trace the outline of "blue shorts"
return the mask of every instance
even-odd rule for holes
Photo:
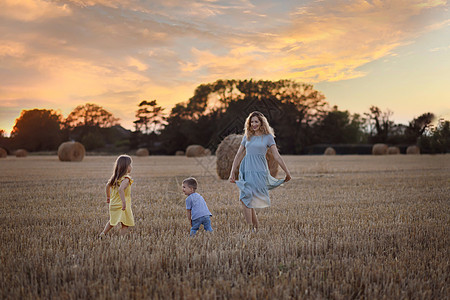
[[[211,222],[209,214],[205,216],[203,216],[194,220],[192,220],[192,226],[190,231],[190,235],[193,236],[194,236],[199,229],[201,224],[203,224],[204,230],[207,231],[212,232],[213,230],[211,226]]]

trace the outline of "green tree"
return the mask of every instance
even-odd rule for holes
[[[339,111],[337,106],[334,106],[332,110],[325,115],[318,123],[314,129],[317,140],[316,143],[339,144],[354,144],[364,142],[365,135],[361,128],[363,121],[358,114],[350,115],[349,111]]]
[[[248,114],[255,110],[259,110],[266,115],[277,133],[277,140],[284,153],[300,153],[302,149],[312,139],[310,127],[325,113],[327,104],[324,96],[310,85],[296,82],[291,80],[270,81],[236,80],[219,80],[213,83],[200,85],[196,89],[193,96],[185,103],[179,103],[172,110],[167,120],[168,124],[162,133],[165,147],[170,154],[183,148],[187,141],[211,148],[215,148],[220,141],[229,133],[242,132],[244,121]]]
[[[8,153],[11,148],[12,138],[8,137],[6,137],[6,132],[2,129],[0,129],[0,147],[5,149]]]
[[[301,114],[306,117],[304,121],[314,121],[316,115],[326,112],[324,108],[327,104],[324,95],[314,89],[312,85],[301,83],[291,80],[267,81],[239,80],[219,80],[213,83],[200,85],[196,89],[193,96],[185,103],[178,104],[171,112],[171,116],[176,115],[183,118],[196,119],[203,115],[214,111],[225,112],[228,107],[233,103],[242,100],[254,102],[258,100],[262,101],[270,99],[279,101],[282,103],[292,103]]]
[[[105,140],[101,131],[101,128],[96,127],[92,127],[91,130],[82,136],[80,142],[84,145],[86,150],[91,151],[102,147],[105,146]]]
[[[394,122],[389,119],[393,113],[388,110],[384,112],[379,109],[379,108],[375,106],[371,106],[368,113],[363,113],[367,118],[365,119],[367,128],[369,135],[369,143],[386,143],[390,132],[394,126]]]
[[[423,135],[418,139],[418,143],[423,153],[450,153],[450,121],[445,120],[441,119],[436,127],[432,127],[429,133]]]
[[[64,125],[68,128],[72,128],[81,126],[94,127],[99,127],[106,128],[111,127],[117,124],[119,119],[114,117],[113,115],[102,107],[96,104],[86,103],[88,104],[77,106],[69,115],[65,120]]]
[[[14,147],[27,149],[29,151],[56,150],[61,142],[62,135],[61,133],[62,117],[60,113],[53,110],[41,109],[34,109],[32,110],[23,110],[19,118],[17,119],[11,135]]]
[[[412,144],[416,144],[418,139],[422,136],[429,127],[435,117],[433,113],[427,112],[429,113],[425,113],[409,122],[409,124],[405,130],[405,134],[406,142]]]
[[[161,128],[165,123],[164,112],[164,108],[157,105],[157,100],[148,101],[144,100],[139,104],[139,108],[136,113],[137,120],[134,121],[135,127],[135,131],[139,131],[145,134],[149,134],[153,132],[158,133],[163,128]]]
[[[86,103],[88,104],[77,106],[67,117],[64,122],[64,131],[66,139],[81,141],[85,146],[87,150],[93,150],[105,146],[105,134],[107,134],[107,129],[117,125],[119,119],[114,117],[113,114],[96,104]]]

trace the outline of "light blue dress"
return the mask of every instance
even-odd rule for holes
[[[246,154],[240,165],[239,172],[239,179],[236,183],[240,190],[240,199],[248,208],[262,208],[270,206],[269,190],[279,186],[284,182],[284,179],[276,179],[270,175],[266,158],[266,153],[269,147],[275,144],[274,137],[269,134],[265,135],[259,136],[254,136],[249,140],[244,136],[241,143],[246,149]]]

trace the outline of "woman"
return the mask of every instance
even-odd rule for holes
[[[253,230],[257,232],[258,226],[258,220],[254,208],[261,208],[270,206],[270,200],[268,190],[272,189],[291,179],[291,175],[285,163],[279,153],[274,140],[274,133],[266,118],[262,113],[255,111],[250,114],[246,119],[244,128],[245,132],[243,139],[234,159],[229,179],[231,183],[236,183],[240,190],[240,199],[242,206],[245,219],[248,224],[253,226]],[[270,175],[266,158],[266,153],[269,148],[272,153],[274,158],[282,168],[286,174],[285,179],[278,180]],[[239,164],[239,181],[235,177],[236,169]]]

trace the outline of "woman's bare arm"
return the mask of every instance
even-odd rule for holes
[[[291,175],[284,161],[279,153],[277,148],[275,144],[271,146],[270,149],[271,150],[275,160],[276,160],[286,174],[285,182],[287,182],[291,179]]]
[[[229,181],[233,183],[236,181],[235,175],[237,167],[245,156],[245,147],[242,145],[241,144],[237,152],[233,161],[232,168],[230,174]]]

